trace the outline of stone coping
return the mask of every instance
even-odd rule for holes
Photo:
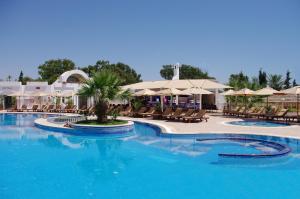
[[[276,150],[275,152],[253,153],[249,154],[245,153],[219,153],[218,155],[222,157],[242,158],[265,158],[282,156],[286,155],[292,151],[292,149],[286,145],[271,141],[262,140],[258,139],[251,138],[247,138],[227,137],[222,137],[220,138],[212,138],[200,139],[196,139],[196,140],[201,142],[204,141],[212,141],[225,140],[243,142],[259,142],[263,145],[269,147],[270,147]]]
[[[211,116],[208,122],[191,123],[175,122],[171,122],[160,120],[155,120],[144,118],[139,118],[119,117],[119,119],[128,120],[128,121],[137,122],[153,125],[159,128],[162,134],[177,135],[190,135],[213,134],[229,134],[252,135],[258,135],[280,137],[296,139],[300,139],[300,125],[292,125],[288,127],[249,127],[230,125],[224,125],[224,122],[240,120],[236,118],[228,118],[220,116]],[[35,119],[35,124],[38,126],[51,127],[58,128],[66,130],[71,128],[66,127],[61,123],[59,124],[50,122],[43,118]]]
[[[271,127],[273,126],[266,127],[268,126],[252,126],[232,124],[231,122],[240,122],[245,121],[254,122],[258,122],[261,120],[253,119],[244,119],[246,120],[240,119],[232,119],[234,120],[227,122],[229,121],[224,121],[220,123],[226,126],[231,126],[235,127],[237,126],[245,128],[253,127],[251,128],[256,128],[260,129],[259,128],[275,129],[284,128],[282,129],[289,128],[294,128],[298,126],[296,125],[289,125],[275,126]],[[286,123],[274,121],[265,121],[268,122],[272,123],[277,123],[281,124],[280,123],[284,124]]]
[[[122,127],[125,127],[134,125],[134,122],[130,121],[127,121],[129,122],[125,124],[111,125],[92,125],[82,124],[78,124],[72,123],[70,124],[72,128],[74,126],[76,130],[76,127],[80,127],[95,128],[99,128],[97,129],[106,128]]]

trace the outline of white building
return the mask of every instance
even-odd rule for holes
[[[82,106],[87,104],[87,98],[77,96],[76,94],[81,87],[85,80],[89,78],[87,74],[80,70],[73,70],[63,73],[51,86],[46,82],[29,82],[25,85],[21,85],[21,82],[12,81],[6,82],[0,82],[0,95],[5,96],[16,96],[18,108],[25,103],[29,108],[34,104],[55,103],[55,99],[58,98],[62,99],[63,102],[67,96],[68,97],[71,98],[73,102],[78,108]],[[3,107],[11,105],[12,97],[5,97],[5,100],[3,100]]]

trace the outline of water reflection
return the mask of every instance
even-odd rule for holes
[[[83,170],[85,174],[88,178],[91,186],[98,182],[102,181],[109,181],[114,180],[124,171],[125,171],[128,166],[133,159],[133,157],[128,153],[124,152],[124,149],[122,149],[122,145],[123,141],[118,139],[106,140],[108,139],[97,139],[93,145],[88,147],[96,147],[97,153],[92,155],[88,155],[77,163],[79,167]]]

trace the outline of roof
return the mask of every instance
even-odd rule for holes
[[[124,86],[123,85],[123,89],[135,89],[133,90],[142,89],[158,89],[167,88],[186,89],[196,87],[204,89],[220,89],[231,88],[228,86],[209,79],[190,79],[188,80],[169,80],[153,81],[149,81],[141,82]]]

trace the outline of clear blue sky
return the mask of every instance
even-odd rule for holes
[[[242,70],[250,76],[256,75],[260,67],[270,73],[278,73],[285,74],[288,68],[300,84],[300,0],[238,0],[234,1],[230,0],[194,0],[108,0],[104,1],[80,0],[25,0],[0,0],[0,77],[5,78],[10,74],[17,78],[21,69],[26,75],[37,77],[37,66],[46,60],[54,58],[70,58],[80,67],[95,63],[98,59],[106,59],[112,62],[120,61],[128,64],[135,68],[137,72],[141,73],[144,80],[151,80],[160,79],[159,71],[162,65],[179,62],[199,66],[221,81],[226,82],[230,73],[236,73]]]

